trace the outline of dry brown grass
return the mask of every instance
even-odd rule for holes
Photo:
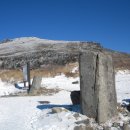
[[[22,79],[22,72],[19,70],[0,70],[0,79],[4,81],[9,81],[16,80],[17,81]]]
[[[66,66],[54,65],[49,65],[43,66],[43,67],[39,69],[31,70],[31,78],[33,78],[35,76],[49,77],[53,77],[57,75],[61,75],[59,74],[63,73],[68,77],[74,77],[78,76],[78,72],[74,73],[72,73],[73,68],[79,65],[78,64],[76,61],[75,63],[71,63],[64,65]],[[21,70],[0,70],[0,79],[4,81],[22,81],[23,79],[23,75]]]

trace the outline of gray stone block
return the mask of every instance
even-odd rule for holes
[[[37,90],[41,88],[42,77],[36,76],[34,76],[32,83],[32,85],[30,89],[29,93],[33,94],[34,92],[34,95],[37,91]],[[36,91],[36,92],[35,93],[35,91]]]
[[[98,116],[97,115],[98,119],[97,119],[99,123],[103,122],[108,120],[117,114],[117,102],[115,86],[115,77],[113,65],[112,58],[110,56],[106,55],[102,54],[104,53],[99,53],[98,56],[97,72],[96,77],[96,86],[98,89],[97,98],[98,96],[98,104],[97,102],[98,108],[98,114],[97,112]]]
[[[79,125],[80,126],[76,126],[75,125],[74,130],[94,130],[91,126]]]
[[[80,55],[79,62],[80,78],[80,92],[81,90],[80,94],[81,98],[80,96],[81,102],[81,110],[83,114],[88,116],[89,117],[96,118],[97,114],[97,111],[96,96],[95,92],[96,94],[95,85],[96,77],[95,73],[96,69],[96,62],[97,54],[92,52],[86,52],[81,54]]]
[[[123,126],[123,130],[130,130],[130,124],[124,124]]]
[[[100,52],[98,53],[92,52],[88,51],[90,52],[85,52],[81,53],[79,60],[80,78],[81,100],[81,112],[89,117],[95,118],[98,123],[103,123],[105,122],[117,114],[117,102],[115,86],[115,78],[113,64],[112,59],[111,57]]]

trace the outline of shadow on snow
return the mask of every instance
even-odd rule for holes
[[[43,105],[38,105],[37,108],[41,110],[47,109],[51,109],[55,107],[61,107],[67,109],[67,110],[80,113],[80,105],[64,105],[50,104],[41,104]]]

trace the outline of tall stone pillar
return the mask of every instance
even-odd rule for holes
[[[80,55],[79,62],[80,76],[80,80],[81,100],[81,112],[89,117],[95,118],[98,123],[102,123],[105,122],[117,114],[117,101],[115,87],[115,78],[113,66],[112,59],[111,57],[100,52],[97,53],[88,51],[89,52],[82,52]]]

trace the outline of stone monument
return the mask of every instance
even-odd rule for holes
[[[85,52],[82,52],[80,55],[79,60],[80,80],[80,90],[81,108],[82,114],[84,114],[88,116],[89,117],[95,118],[98,123],[103,123],[115,116],[117,113],[117,102],[115,86],[115,77],[113,64],[112,59],[112,57],[108,55],[106,55],[102,52],[96,52],[89,51]]]

